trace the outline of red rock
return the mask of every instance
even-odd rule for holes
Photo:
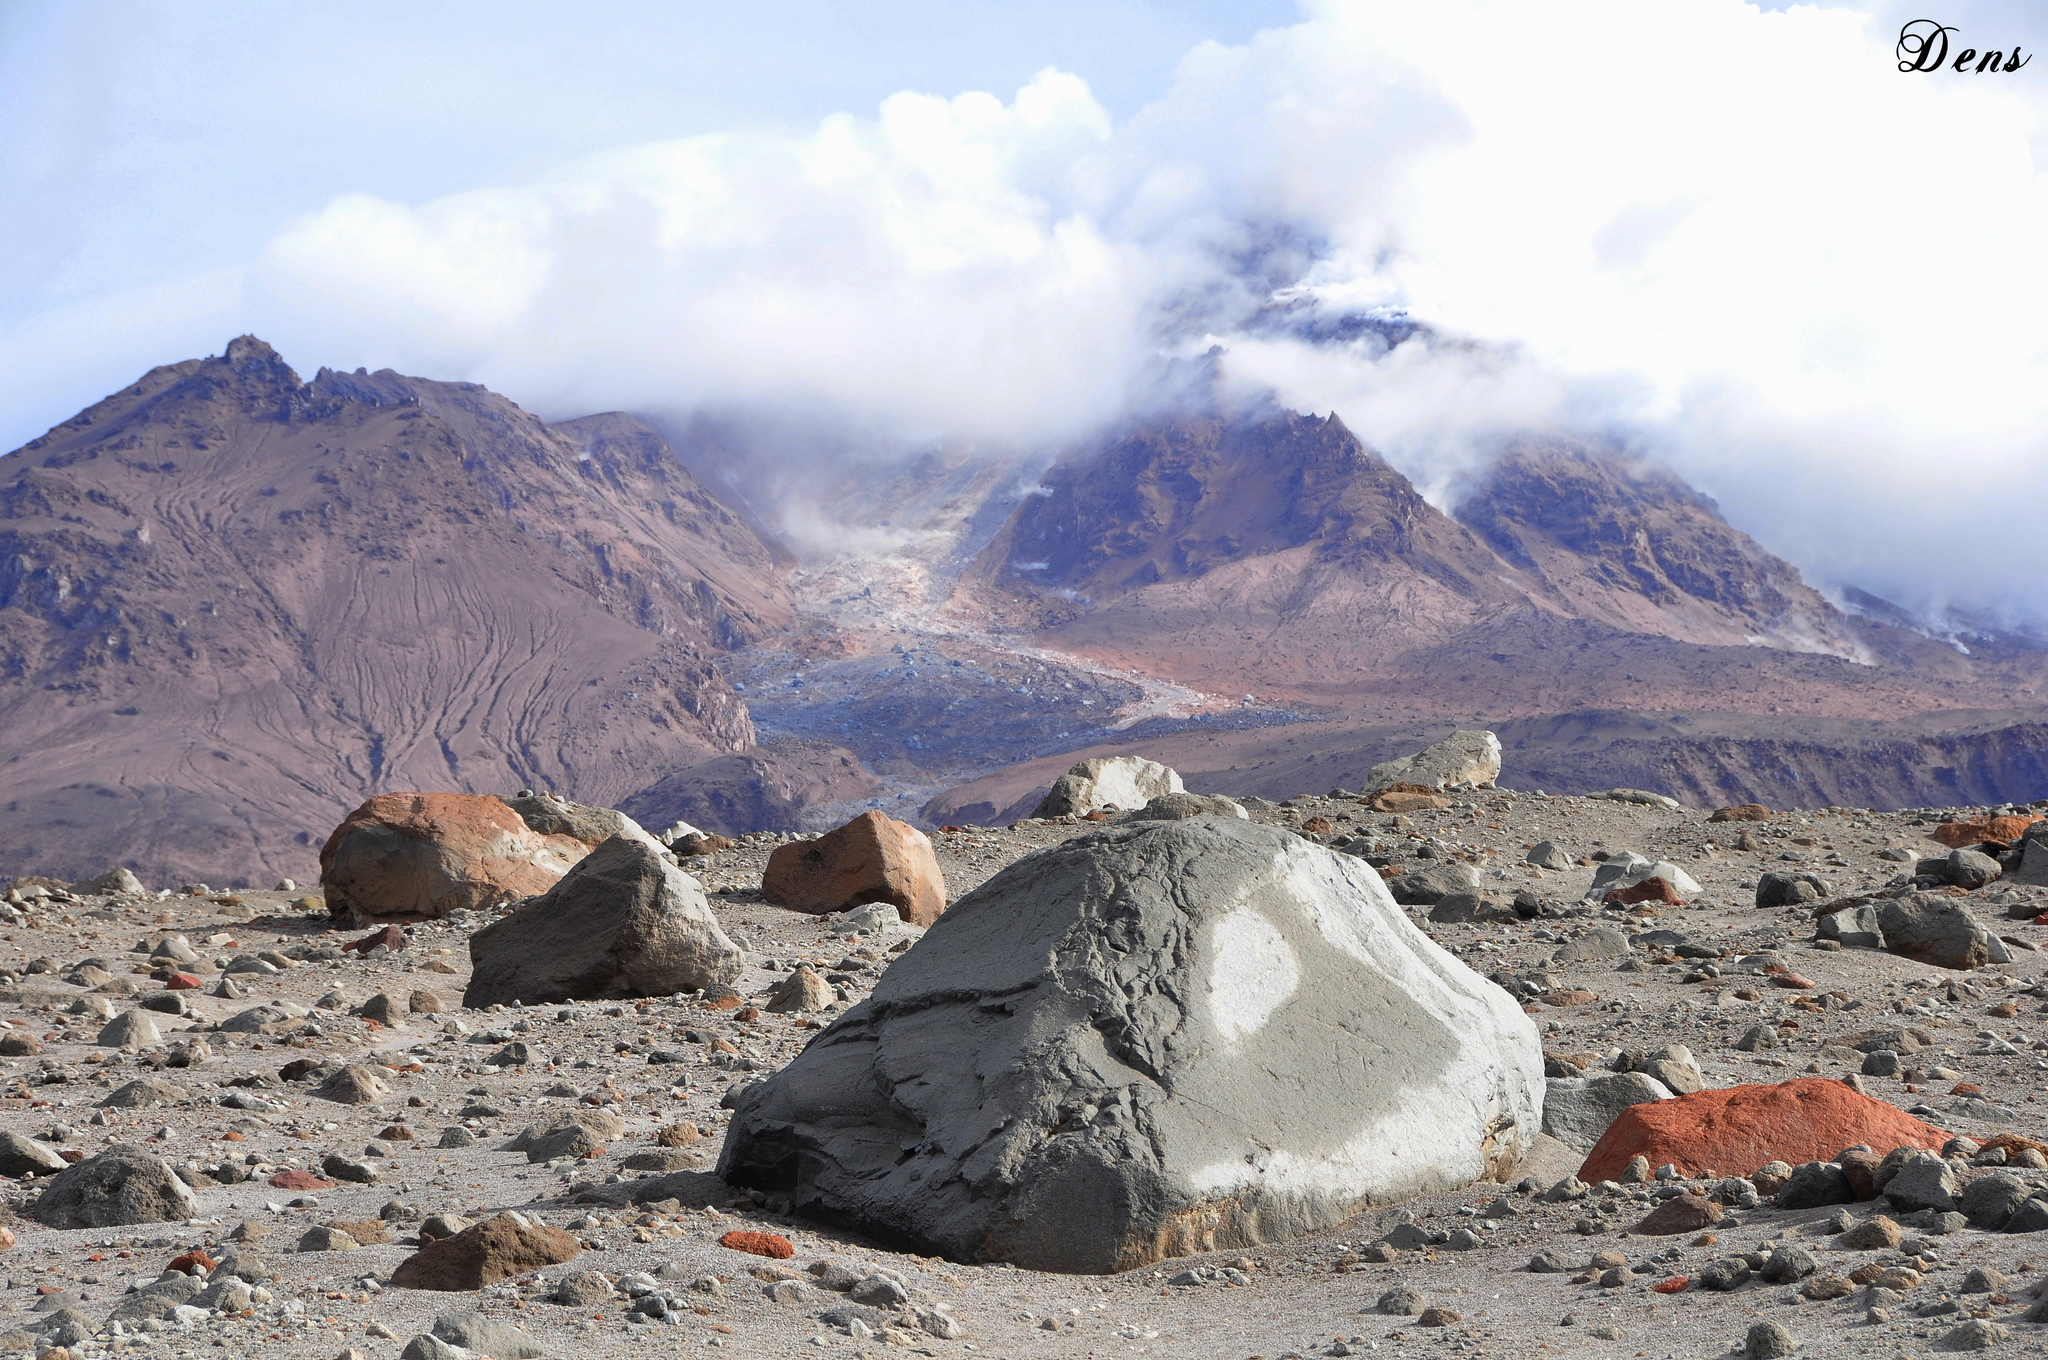
[[[444,793],[394,793],[376,796],[359,806],[334,830],[320,851],[321,882],[330,913],[362,924],[438,918],[458,909],[482,909],[548,891],[589,849],[571,836],[538,834],[510,807],[494,796]]]
[[[1802,990],[1811,989],[1814,985],[1811,981],[1796,973],[1786,972],[1770,976],[1770,981],[1772,985],[1780,988]]]
[[[203,979],[195,975],[181,972],[172,973],[170,978],[165,981],[165,990],[178,990],[197,989],[203,985]]]
[[[1602,900],[1607,904],[1628,905],[1650,902],[1668,905],[1684,905],[1675,888],[1669,881],[1659,876],[1651,876],[1632,886],[1610,890]]]
[[[1832,1158],[1843,1149],[1860,1143],[1887,1150],[1904,1144],[1938,1150],[1950,1135],[1902,1113],[1896,1106],[1861,1095],[1837,1080],[1802,1078],[1775,1085],[1752,1085],[1701,1091],[1626,1108],[1586,1158],[1578,1176],[1589,1183],[1617,1179],[1632,1157],[1644,1155],[1653,1167],[1673,1163],[1682,1175],[1749,1175],[1775,1159],[1794,1164]]]
[[[1952,849],[1970,847],[1987,841],[2008,844],[2018,839],[2029,825],[2043,819],[2038,815],[2010,815],[1959,820],[1941,823],[1929,833],[1931,838]]]
[[[335,1183],[309,1172],[291,1167],[276,1173],[269,1178],[268,1183],[275,1188],[299,1191],[309,1191],[333,1188]]]
[[[202,1251],[194,1249],[173,1258],[166,1267],[170,1271],[189,1274],[194,1266],[200,1266],[210,1272],[217,1264],[215,1260]]]
[[[794,1254],[794,1248],[788,1240],[776,1234],[735,1230],[726,1233],[717,1240],[719,1245],[739,1251],[773,1259],[790,1259]]]
[[[915,828],[871,810],[817,839],[782,844],[771,854],[762,882],[762,895],[772,903],[814,914],[826,914],[873,902],[893,904],[904,921],[923,927],[934,923],[945,907],[945,884],[928,838]]]
[[[581,1246],[571,1234],[509,1211],[473,1225],[456,1234],[425,1245],[395,1269],[390,1281],[396,1287],[444,1291],[468,1291],[547,1266],[565,1263],[581,1253]]]
[[[1680,1276],[1667,1279],[1652,1287],[1653,1291],[1662,1294],[1674,1294],[1685,1291],[1689,1283],[1688,1277]]]
[[[393,951],[403,948],[407,941],[403,927],[395,922],[384,926],[371,934],[344,945],[345,950],[366,954],[372,949],[381,946]]]

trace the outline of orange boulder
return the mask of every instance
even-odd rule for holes
[[[1668,905],[1684,905],[1675,888],[1668,880],[1660,876],[1651,876],[1632,886],[1610,890],[1603,898],[1603,903],[1614,905],[1632,905],[1646,902]]]
[[[1970,847],[1986,841],[2008,844],[2018,839],[2029,825],[2042,819],[2037,815],[2007,815],[1952,821],[1938,824],[1929,835],[1938,842],[1953,849]]]
[[[458,909],[479,909],[546,892],[589,851],[587,845],[567,835],[537,833],[509,806],[494,796],[440,793],[394,793],[375,796],[356,809],[334,830],[321,850],[322,886],[330,913],[363,924],[438,918]]]
[[[1803,1077],[1777,1085],[1752,1085],[1701,1091],[1625,1108],[1592,1150],[1578,1174],[1587,1183],[1617,1179],[1632,1158],[1641,1154],[1654,1167],[1673,1163],[1683,1175],[1717,1174],[1747,1176],[1776,1159],[1792,1164],[1831,1159],[1845,1148],[1863,1143],[1882,1152],[1903,1145],[1939,1150],[1950,1135],[1909,1116],[1892,1105],[1860,1094],[1837,1080]]]
[[[816,839],[785,844],[773,851],[763,876],[762,893],[769,902],[814,914],[832,913],[867,903],[886,903],[895,906],[902,920],[917,926],[930,926],[945,909],[945,883],[928,838],[916,829],[873,810]]]

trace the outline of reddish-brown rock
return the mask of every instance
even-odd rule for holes
[[[571,1234],[509,1211],[473,1225],[452,1236],[432,1241],[399,1265],[393,1273],[392,1284],[397,1287],[445,1291],[474,1290],[507,1278],[569,1261],[581,1253],[581,1246]]]
[[[458,909],[480,909],[548,891],[589,849],[571,836],[538,834],[511,808],[494,796],[444,793],[394,793],[376,796],[355,809],[332,833],[320,852],[323,890],[330,913],[363,924],[438,918]]]
[[[774,1259],[790,1259],[794,1254],[793,1245],[780,1235],[753,1231],[734,1230],[726,1233],[718,1239],[719,1245],[742,1252]]]
[[[1722,1207],[1700,1195],[1687,1193],[1665,1200],[1647,1215],[1633,1230],[1637,1235],[1654,1236],[1668,1236],[1700,1231],[1719,1222],[1723,1216]]]
[[[1685,905],[1674,885],[1661,876],[1651,876],[1632,886],[1610,890],[1602,899],[1605,904],[1630,905],[1647,902],[1669,905]]]
[[[916,829],[873,810],[816,839],[783,844],[772,853],[762,882],[762,893],[769,902],[814,914],[826,914],[873,902],[885,902],[896,907],[902,920],[920,926],[930,926],[945,909],[945,884],[928,837]]]
[[[1632,1157],[1644,1155],[1653,1167],[1673,1163],[1683,1175],[1747,1175],[1778,1159],[1792,1164],[1831,1159],[1843,1149],[1858,1144],[1887,1149],[1903,1145],[1939,1149],[1950,1135],[1907,1115],[1891,1104],[1861,1095],[1839,1081],[1803,1077],[1774,1086],[1752,1085],[1701,1091],[1626,1108],[1590,1152],[1578,1175],[1589,1183],[1617,1179]]]
[[[2009,843],[2018,839],[2028,826],[2042,818],[2037,815],[2008,815],[1952,821],[1939,824],[1929,834],[1938,842],[1953,849],[1969,847],[1985,842]]]
[[[203,984],[203,979],[196,975],[182,972],[174,972],[164,983],[165,990],[186,990],[200,988]]]
[[[307,1171],[291,1168],[276,1173],[269,1178],[268,1182],[273,1188],[309,1191],[333,1188],[336,1183]]]

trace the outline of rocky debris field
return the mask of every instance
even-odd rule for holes
[[[317,893],[185,890],[158,896],[115,877],[70,889],[19,879],[0,930],[0,1168],[11,1243],[0,1255],[0,1356],[600,1357],[721,1348],[736,1354],[1262,1357],[1377,1354],[1632,1356],[1914,1355],[1947,1350],[2042,1351],[2048,1311],[2048,1157],[2042,1156],[2048,889],[2027,884],[2031,808],[1701,813],[1643,793],[1567,798],[1409,783],[1374,793],[1240,801],[1249,821],[1364,861],[1441,947],[1513,997],[1541,1035],[1546,1131],[1501,1178],[1370,1210],[1288,1240],[1160,1259],[1117,1275],[1056,1274],[922,1256],[790,1213],[775,1190],[741,1191],[711,1174],[743,1094],[875,989],[923,935],[884,904],[816,916],[766,902],[761,880],[785,835],[756,835],[683,861],[743,962],[729,992],[464,1009],[473,936],[517,905],[367,929],[338,927]],[[1121,813],[948,830],[930,838],[950,903],[1033,852],[1134,820]],[[1708,1106],[1688,1097],[1761,1084],[1778,1090]],[[1215,800],[1176,795],[1191,813],[1229,815]]]

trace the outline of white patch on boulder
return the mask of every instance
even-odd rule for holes
[[[1294,951],[1276,925],[1253,909],[1241,907],[1222,918],[1216,925],[1212,946],[1214,952],[1209,983],[1214,1024],[1231,1041],[1259,1031],[1276,1010],[1293,995],[1301,976]]]

